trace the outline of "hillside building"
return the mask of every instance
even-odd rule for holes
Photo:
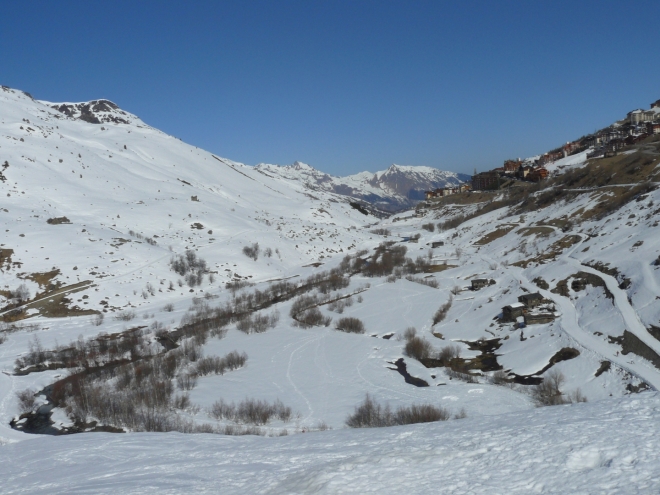
[[[518,297],[519,303],[523,304],[525,308],[530,309],[535,307],[541,304],[543,300],[543,296],[538,292],[536,293],[524,294]]]
[[[498,172],[492,171],[488,171],[486,172],[482,172],[478,174],[473,175],[472,180],[472,190],[491,190],[498,189],[500,184],[500,176]]]

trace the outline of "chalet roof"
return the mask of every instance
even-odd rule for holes
[[[481,282],[483,283],[489,281],[486,279],[473,279],[472,282]]]
[[[524,308],[526,306],[522,303],[518,302],[519,303],[513,303],[504,307],[505,308],[516,309],[520,308]]]

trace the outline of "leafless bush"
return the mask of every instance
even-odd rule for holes
[[[408,327],[405,331],[403,335],[404,339],[408,341],[415,337],[417,332],[416,328],[414,327]]]
[[[339,314],[342,314],[345,308],[353,305],[353,300],[351,296],[333,301],[327,305],[327,310],[335,312]]]
[[[193,389],[197,383],[197,377],[195,374],[187,373],[182,373],[177,376],[176,380],[177,382],[177,386],[179,389],[188,391]]]
[[[420,405],[414,404],[408,407],[400,407],[393,413],[388,405],[384,407],[377,403],[367,394],[364,401],[356,407],[354,413],[348,416],[346,420],[346,426],[353,428],[383,427],[450,420],[451,415],[446,409],[428,404],[424,404]]]
[[[501,370],[497,370],[491,375],[489,379],[490,383],[494,385],[508,385],[510,382],[508,375],[505,371]]]
[[[363,322],[359,318],[351,317],[345,317],[339,319],[336,324],[336,329],[342,331],[349,333],[355,333],[362,334],[366,331]]]
[[[469,373],[466,373],[454,370],[450,368],[447,368],[446,371],[447,376],[451,379],[457,379],[469,383],[479,383],[477,377]]]
[[[21,284],[15,289],[11,291],[11,297],[17,299],[19,303],[24,303],[30,299],[30,291],[25,283]]]
[[[429,358],[432,352],[432,346],[426,339],[415,336],[408,340],[404,348],[404,352],[406,355],[418,360],[421,360]]]
[[[182,394],[174,397],[172,401],[173,407],[177,409],[186,409],[192,406],[192,402],[191,402],[188,394]]]
[[[248,315],[237,322],[237,329],[247,334],[256,333],[262,333],[268,330],[268,328],[274,328],[277,324],[279,320],[279,311],[275,311],[268,315],[255,314],[253,315]]]
[[[173,303],[169,303],[164,306],[163,310],[167,312],[172,312],[174,311],[174,307]]]
[[[420,226],[424,229],[430,232],[434,232],[435,230],[435,225],[432,223],[427,223]]]
[[[247,361],[248,357],[246,353],[238,353],[237,351],[233,351],[221,358],[216,356],[212,356],[200,358],[192,369],[192,374],[202,376],[213,374],[219,374],[221,375],[228,371],[232,371],[244,366]]]
[[[455,285],[450,291],[453,295],[457,295],[461,293],[459,292],[462,292],[462,288],[459,286]]]
[[[170,267],[178,274],[183,277],[186,283],[190,287],[200,286],[203,281],[204,274],[208,272],[207,264],[205,260],[198,258],[196,253],[191,250],[186,250],[185,255],[180,255],[173,257],[170,261]],[[179,287],[183,284],[179,279]]]
[[[233,403],[227,403],[222,400],[216,401],[211,407],[209,414],[214,418],[218,420],[228,420],[238,423],[258,425],[264,425],[270,422],[271,418],[276,418],[285,423],[291,419],[292,411],[290,407],[286,406],[278,399],[271,404],[265,401],[252,399],[245,399],[237,404]]]
[[[120,321],[129,321],[133,320],[136,316],[135,312],[130,310],[126,310],[118,313],[114,316],[114,319]]]
[[[18,400],[20,412],[23,413],[30,412],[33,410],[35,403],[35,391],[31,389],[27,389],[22,391],[16,392],[16,396]]]
[[[378,228],[370,231],[370,233],[377,235],[387,236],[391,235],[391,231],[385,228]]]
[[[433,325],[442,322],[446,317],[452,305],[453,301],[453,296],[450,296],[449,300],[441,306],[436,312],[433,317]]]
[[[309,328],[313,326],[329,326],[332,320],[332,317],[325,317],[318,308],[314,307],[303,311],[297,315],[295,325],[304,328]]]
[[[422,278],[410,276],[406,276],[406,280],[413,282],[430,287],[435,288],[439,288],[439,284],[437,280],[434,278]]]
[[[532,388],[531,392],[532,398],[537,407],[559,405],[577,402],[586,402],[586,397],[581,393],[580,388],[569,394],[563,394],[561,388],[565,381],[565,377],[559,370],[551,370],[545,376],[542,383]]]
[[[461,353],[461,348],[457,345],[449,345],[442,348],[438,354],[438,360],[442,361],[446,365],[450,363],[452,359],[459,358]]]
[[[92,322],[94,326],[100,326],[103,324],[104,320],[104,314],[102,313],[98,313],[93,317]]]
[[[242,250],[243,254],[252,259],[255,261],[257,260],[260,252],[260,249],[258,243],[255,243],[250,246],[244,246]]]
[[[264,255],[269,258],[272,257],[273,251],[270,247],[269,247],[264,250]]]
[[[231,281],[226,283],[225,287],[232,292],[232,295],[235,295],[242,288],[251,286],[253,284],[245,280],[234,280],[236,281]]]

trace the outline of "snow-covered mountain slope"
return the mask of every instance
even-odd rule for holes
[[[335,177],[315,169],[307,164],[297,162],[289,166],[281,166],[266,164],[257,164],[256,169],[270,176],[277,176],[303,183],[307,187],[313,190],[322,190],[344,195],[366,201],[384,211],[394,212],[409,208],[425,198],[424,192],[431,189],[457,185],[468,180],[470,176],[423,166],[402,166],[393,164],[387,170],[374,173],[370,172],[364,172],[344,177]]]
[[[183,493],[263,494],[410,493],[477,494],[599,494],[644,495],[657,493],[660,483],[660,467],[656,459],[660,443],[660,428],[657,419],[660,401],[656,393],[645,396],[560,407],[453,422],[357,431],[327,431],[277,438],[218,437],[214,435],[148,434],[115,435],[103,433],[44,438],[0,447],[0,476],[5,494],[43,493],[58,494],[81,493],[110,494]]]
[[[467,476],[479,472],[486,490],[491,479],[511,493],[551,486],[557,493],[587,474],[604,479],[603,491],[623,491],[630,473],[644,494],[659,484],[644,455],[631,462],[624,428],[604,438],[602,417],[645,422],[656,407],[660,376],[660,199],[657,142],[644,143],[634,153],[577,167],[563,176],[565,181],[530,187],[524,183],[507,191],[458,195],[379,221],[352,208],[345,197],[322,190],[312,191],[301,182],[210,155],[129,117],[132,122],[94,124],[64,114],[15,90],[0,91],[0,220],[4,230],[0,258],[0,442],[35,441],[7,447],[18,460],[37,456],[59,473],[61,451],[92,449],[98,437],[117,459],[133,448],[145,454],[130,464],[157,473],[167,461],[156,452],[206,451],[219,442],[241,452],[267,451],[257,458],[274,467],[257,492],[347,491],[334,476],[320,481],[308,473],[340,451],[364,456],[364,466],[386,462],[374,452],[399,442],[394,458],[419,460],[430,479],[450,479],[455,492],[465,492]],[[249,433],[276,436],[332,428],[339,431],[366,394],[393,409],[427,403],[466,420],[369,432],[343,431],[270,439],[143,435],[134,431]],[[527,427],[529,444],[546,437],[543,458],[556,468],[538,468],[529,480],[519,473],[513,486],[500,479],[500,464],[523,462],[513,454],[525,443],[515,435]],[[501,319],[504,307],[537,290],[545,300],[541,315],[550,320],[525,324]],[[31,435],[8,427],[13,418],[18,429],[30,423],[35,431],[117,429],[133,433],[105,437],[84,434],[65,439]],[[289,413],[257,420],[234,414],[247,397]],[[291,450],[319,453],[314,462],[295,472],[286,466]],[[595,404],[533,410],[542,400],[579,400],[582,396]],[[337,331],[341,318],[357,318],[364,326],[364,333]],[[238,459],[227,475],[232,483],[255,466]],[[558,394],[541,397],[535,383],[559,382]],[[466,472],[453,469],[470,455],[486,461]],[[456,439],[451,451],[428,451],[441,437]],[[12,478],[12,490],[35,491],[25,478]],[[385,484],[388,477],[370,469],[362,479]],[[104,491],[103,480],[96,478],[79,490]],[[75,489],[57,474],[53,491]],[[451,479],[435,460],[450,455]],[[576,450],[572,438],[585,443],[566,466],[560,463]],[[493,280],[480,290],[469,290],[473,279]],[[620,447],[613,455],[602,446],[606,438]],[[184,274],[180,268],[192,258],[197,268]],[[463,455],[460,437],[476,446]],[[97,467],[98,476],[114,471],[111,464]],[[231,367],[225,357],[236,361],[244,352],[247,360]],[[303,484],[286,485],[289,474]],[[186,469],[204,472],[191,460]],[[426,479],[414,470],[415,483]],[[509,432],[492,438],[500,427]],[[582,437],[575,430],[588,424]]]
[[[9,164],[3,173],[7,180],[0,184],[2,191],[3,250],[14,250],[5,260],[7,266],[21,269],[5,270],[3,284],[8,290],[17,283],[16,272],[60,272],[53,281],[65,284],[87,281],[107,287],[104,295],[100,291],[84,305],[98,309],[98,302],[110,294],[112,306],[124,306],[136,290],[140,294],[148,282],[158,286],[162,280],[177,282],[174,272],[157,273],[153,266],[161,264],[166,268],[171,255],[193,249],[208,262],[219,284],[239,276],[265,279],[279,276],[289,268],[338,252],[348,252],[363,234],[354,229],[368,219],[337,195],[320,192],[314,196],[301,185],[267,177],[242,164],[223,159],[189,145],[148,126],[134,116],[120,110],[91,105],[91,111],[104,125],[91,124],[51,108],[63,105],[38,102],[17,91],[6,89],[0,92],[0,161]],[[275,254],[256,263],[241,254],[242,247],[259,242],[262,249],[271,248]],[[126,115],[131,124],[106,122],[114,114]],[[39,289],[36,282],[24,280],[33,294]],[[329,243],[321,245],[316,239],[327,238]]]

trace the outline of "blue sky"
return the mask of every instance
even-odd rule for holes
[[[35,98],[56,101],[81,101],[106,97],[156,127],[204,149],[251,165],[261,162],[287,164],[299,160],[336,175],[385,169],[392,163],[429,166],[467,173],[499,166],[504,159],[538,154],[606,125],[660,98],[660,57],[657,25],[660,3],[653,1],[460,1],[206,1],[4,1],[0,13],[0,83],[32,93]]]

